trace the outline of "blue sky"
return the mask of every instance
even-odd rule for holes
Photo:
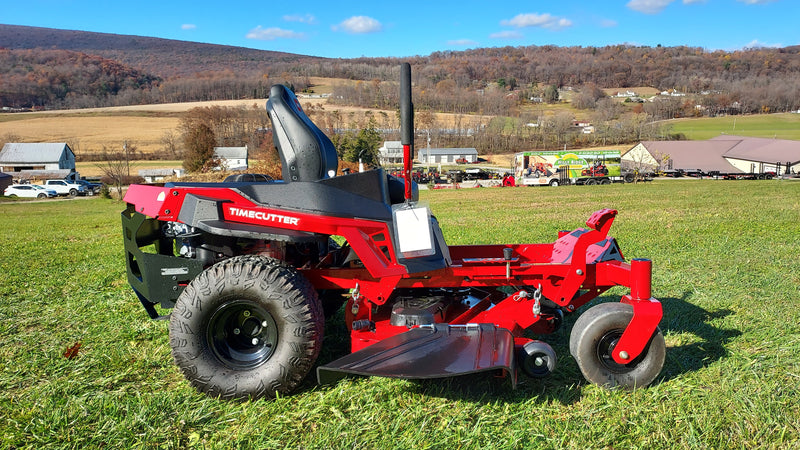
[[[800,15],[800,0],[626,0],[618,1],[572,0],[553,1],[535,0],[512,2],[429,0],[384,1],[308,0],[304,2],[178,0],[157,2],[40,0],[8,1],[0,8],[0,23],[167,38],[337,58],[426,55],[438,51],[486,47],[542,45],[575,46],[601,46],[619,44],[676,46],[680,45],[697,46],[712,50],[732,50],[747,47],[781,47],[800,44],[797,20]]]

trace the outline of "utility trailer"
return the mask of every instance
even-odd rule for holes
[[[558,232],[554,243],[447,246],[435,215],[417,202],[417,192],[411,179],[414,127],[409,64],[402,65],[400,89],[404,170],[402,179],[378,170],[337,176],[337,154],[330,140],[307,118],[293,93],[280,84],[272,87],[267,105],[282,163],[283,180],[268,182],[170,183],[162,185],[132,185],[126,195],[122,221],[128,280],[151,319],[168,319],[173,359],[193,387],[216,398],[272,397],[293,391],[315,366],[318,382],[331,383],[349,374],[422,379],[491,371],[505,374],[516,385],[518,371],[537,378],[555,371],[556,353],[542,338],[562,326],[565,314],[577,313],[583,305],[616,285],[630,288],[619,302],[602,303],[583,311],[571,330],[569,348],[586,380],[600,385],[630,389],[647,386],[659,375],[665,359],[665,342],[658,325],[662,317],[661,303],[651,296],[651,261],[642,258],[626,262],[615,239],[607,235],[618,211],[599,208],[580,229]],[[350,334],[351,354],[317,367],[325,320],[343,316]]]
[[[715,179],[734,180],[771,180],[776,177],[776,173],[771,171],[760,173],[729,172],[731,173],[716,171],[711,171],[706,174],[707,176]]]

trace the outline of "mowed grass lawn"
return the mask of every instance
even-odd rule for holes
[[[800,114],[794,113],[784,113],[780,114],[769,114],[690,119],[680,119],[668,122],[672,125],[672,133],[683,133],[689,140],[704,140],[719,136],[721,134],[792,140],[800,140]]]
[[[665,367],[653,386],[633,392],[611,391],[586,383],[566,348],[575,313],[555,335],[545,336],[559,355],[557,373],[543,381],[526,379],[513,391],[508,381],[484,374],[428,383],[363,377],[320,388],[310,378],[296,394],[271,401],[224,402],[196,393],[172,364],[165,322],[149,320],[126,283],[119,219],[122,203],[101,198],[40,202],[0,202],[0,448],[442,448],[799,448],[800,436],[800,182],[768,181],[658,180],[650,184],[546,188],[489,188],[422,192],[439,219],[449,244],[541,242],[554,240],[558,230],[579,227],[594,210],[610,206],[620,211],[612,230],[627,258],[648,257],[654,260],[653,292],[663,303],[665,315],[661,325],[668,346]],[[339,322],[327,324],[321,363],[347,352],[345,329]],[[616,301],[624,291],[618,288],[598,301]],[[77,343],[82,345],[73,359],[62,355]]]

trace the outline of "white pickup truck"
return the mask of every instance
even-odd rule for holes
[[[74,197],[78,195],[86,195],[87,193],[85,186],[63,180],[46,180],[44,186],[57,192],[61,196],[69,196]]]

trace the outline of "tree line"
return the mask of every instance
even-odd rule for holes
[[[164,79],[107,58],[68,50],[10,50],[0,48],[0,106],[24,109],[70,109],[96,107],[220,100],[253,99],[264,99],[268,97],[269,89],[273,84],[285,84],[299,91],[307,89],[310,83],[307,77],[287,72],[278,72],[271,76],[267,73],[245,77],[231,70],[196,73],[189,77]]]
[[[689,94],[702,94],[708,106],[706,115],[728,110],[734,103],[739,113],[780,112],[800,109],[800,46],[781,48],[755,48],[732,51],[710,51],[696,47],[650,47],[616,45],[603,47],[572,47],[538,46],[487,48],[459,51],[435,52],[429,55],[406,58],[367,58],[328,60],[305,58],[274,57],[255,68],[241,71],[231,68],[188,74],[178,69],[163,71],[184,75],[163,79],[106,58],[62,50],[0,50],[0,72],[5,82],[0,96],[3,106],[77,107],[265,97],[271,84],[288,83],[298,91],[308,88],[308,79],[315,76],[361,80],[365,86],[360,93],[370,93],[370,87],[377,82],[396,82],[399,78],[399,63],[411,62],[413,82],[420,91],[418,102],[438,111],[488,113],[513,107],[513,103],[486,93],[487,87],[496,86],[502,91],[516,93],[519,101],[542,95],[549,86],[578,88],[588,85],[622,88],[648,86],[662,90],[673,89]],[[388,87],[363,98],[346,96],[346,101],[369,107],[381,107],[394,99],[393,87]],[[159,52],[147,62],[147,67],[187,64],[186,59],[165,57],[170,53]]]

